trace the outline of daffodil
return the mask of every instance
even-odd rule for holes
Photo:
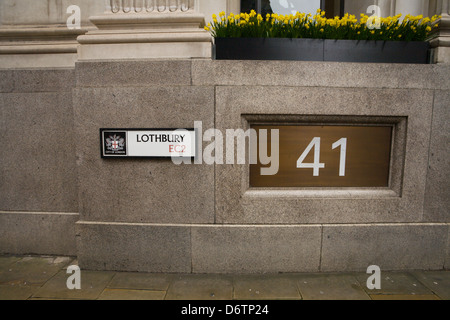
[[[436,15],[430,18],[419,16],[407,15],[403,21],[399,21],[401,14],[391,17],[379,18],[381,30],[370,30],[367,23],[371,17],[362,13],[359,20],[353,15],[347,13],[341,17],[326,18],[325,11],[318,9],[315,15],[297,12],[293,14],[282,15],[274,13],[263,16],[254,10],[247,13],[234,14],[230,13],[227,18],[224,11],[219,13],[219,22],[216,14],[212,15],[213,28],[210,24],[205,28],[215,37],[280,37],[307,38],[312,36],[320,38],[333,39],[380,40],[424,41],[431,31],[438,26],[437,21],[440,17]]]

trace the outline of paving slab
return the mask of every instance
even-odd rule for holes
[[[298,290],[296,283],[297,278],[294,274],[290,276],[286,275],[239,275],[234,277],[234,299],[243,300],[270,300],[274,299],[287,300],[300,300],[301,296]]]
[[[435,295],[396,295],[380,294],[376,294],[374,295],[370,295],[371,299],[374,300],[441,300]]]
[[[370,276],[369,274],[358,274],[357,278],[361,285],[367,293],[373,295],[378,294],[401,295],[429,295],[434,293],[430,290],[414,277],[408,273],[398,272],[385,272],[381,271],[381,289],[368,289],[366,284],[367,280]]]
[[[0,284],[7,285],[35,285],[39,286],[43,284],[51,278],[67,264],[70,260],[69,258],[59,257],[24,257],[10,265],[4,272],[0,273]]]
[[[366,293],[356,278],[356,276],[352,274],[312,274],[308,275],[306,274],[299,277],[298,284],[299,290],[304,300],[370,300],[370,297]]]
[[[216,275],[196,275],[181,275],[175,276],[167,291],[166,300],[231,300],[232,298],[233,285],[231,277]]]
[[[138,290],[120,289],[114,289],[106,288],[101,294],[98,300],[163,300],[167,292],[163,291]]]
[[[32,298],[45,298],[68,299],[97,299],[109,283],[114,276],[114,272],[86,271],[81,271],[81,290],[69,290],[67,287],[67,279],[71,276],[64,270],[62,270],[40,288],[33,294]]]
[[[0,272],[3,272],[8,269],[9,266],[22,259],[22,257],[12,256],[0,256]]]
[[[32,296],[32,294],[39,288],[36,286],[29,286],[9,285],[0,285],[0,300],[26,300]]]
[[[173,277],[171,274],[162,274],[140,273],[135,273],[117,272],[111,282],[109,283],[108,288],[123,289],[140,289],[160,291],[166,291]]]
[[[411,273],[412,275],[442,299],[446,300],[450,300],[450,271],[417,271]]]

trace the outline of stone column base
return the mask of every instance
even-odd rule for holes
[[[151,14],[107,14],[99,16],[91,17],[91,21],[97,26],[98,30],[88,32],[87,34],[79,37],[78,60],[100,60],[162,58],[166,59],[206,58],[211,58],[212,39],[211,35],[203,29],[204,23],[204,15],[194,13],[153,13]]]
[[[36,68],[59,67],[74,67],[77,59],[77,51],[78,43],[76,39],[80,34],[84,34],[89,29],[70,30],[63,26],[48,26],[50,27],[34,26],[21,27],[4,27],[0,28],[0,68]]]
[[[437,32],[432,36],[430,40],[431,52],[431,63],[450,63],[450,15],[446,14],[442,14],[442,18],[436,21],[439,25]]]

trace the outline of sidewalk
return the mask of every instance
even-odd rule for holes
[[[314,274],[237,275],[158,274],[113,272],[81,271],[81,290],[68,290],[65,283],[70,275],[66,273],[67,267],[78,263],[74,258],[62,257],[10,256],[0,255],[0,300],[49,300],[60,299],[117,300],[251,300],[255,299],[274,300],[432,300],[450,300],[450,271],[381,272],[381,290],[369,290],[365,284],[370,275],[364,273]]]

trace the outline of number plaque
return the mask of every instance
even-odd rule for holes
[[[250,165],[250,187],[388,187],[389,181],[390,160],[392,140],[392,126],[362,126],[326,125],[322,126],[310,125],[268,126],[256,125],[251,127],[258,133],[262,129],[268,130],[279,129],[279,169],[276,175],[260,175],[260,169],[265,166],[259,163]],[[269,138],[268,150],[271,150]]]

